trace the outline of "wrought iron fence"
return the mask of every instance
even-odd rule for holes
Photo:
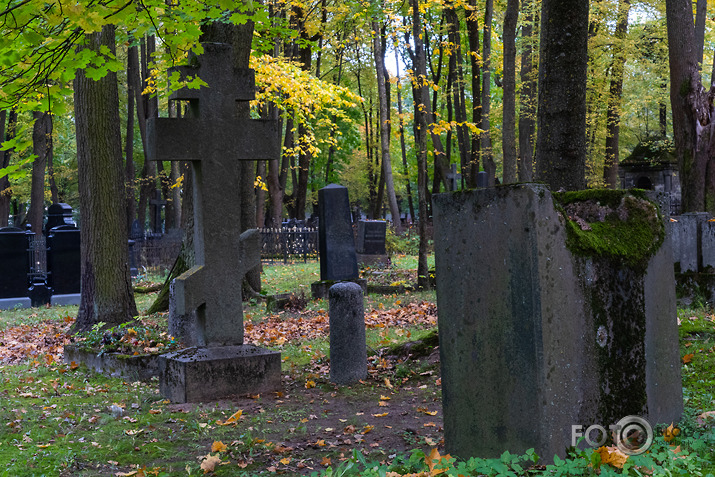
[[[46,238],[41,234],[39,235],[32,235],[29,241],[29,250],[30,272],[28,277],[31,284],[36,281],[45,280],[47,277],[47,255]]]
[[[262,239],[262,250],[261,255],[263,260],[271,261],[282,260],[287,263],[289,259],[302,258],[305,262],[309,258],[313,258],[317,256],[318,250],[318,229],[311,227],[285,227],[281,228],[260,228]]]

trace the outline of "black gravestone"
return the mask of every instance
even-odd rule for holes
[[[387,223],[384,221],[366,221],[362,220],[358,222],[357,245],[357,254],[383,255],[386,254],[386,227]]]
[[[130,232],[129,239],[134,240],[143,240],[145,234],[144,229],[141,223],[137,218],[132,223]]]
[[[48,236],[52,228],[64,225],[76,226],[73,217],[73,210],[71,206],[65,203],[56,203],[49,206],[47,211],[48,215],[47,221],[45,225],[45,236]]]
[[[57,295],[80,294],[81,261],[80,256],[80,230],[74,226],[66,225],[52,228],[47,238],[47,256],[48,284],[53,290],[53,304]]]
[[[28,297],[28,275],[30,271],[29,266],[28,238],[25,232],[19,228],[11,227],[0,228],[0,299],[5,298]]]
[[[349,200],[347,188],[333,183],[319,190],[318,194],[319,200],[319,249],[321,280],[339,281],[344,280],[353,280],[358,278],[358,271],[355,245],[352,228]]]

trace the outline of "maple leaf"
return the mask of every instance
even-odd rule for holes
[[[216,466],[222,461],[218,455],[214,456],[209,453],[203,460],[200,467],[204,472],[204,474],[215,471]]]
[[[692,353],[690,353],[683,356],[682,359],[683,364],[687,364],[691,362],[694,356],[694,354]]]
[[[211,452],[213,453],[217,453],[224,452],[227,450],[227,446],[223,443],[220,441],[214,441],[211,447]]]
[[[322,465],[325,467],[327,467],[331,465],[331,459],[328,457],[323,457],[321,461],[321,465]]]
[[[279,461],[281,464],[286,465],[290,463],[291,459],[289,457],[285,457]]]
[[[307,389],[314,388],[316,385],[315,381],[309,380],[305,383],[305,388]]]
[[[237,423],[240,418],[241,418],[243,411],[244,410],[238,410],[228,418],[225,422],[217,419],[216,423],[217,425],[221,425],[223,426]]]
[[[622,453],[617,447],[613,446],[607,447],[602,445],[597,451],[600,455],[602,464],[609,464],[614,467],[619,468],[623,468],[624,465],[628,458],[628,456]]]
[[[446,468],[436,468],[436,465],[443,459],[449,459],[452,457],[448,454],[441,457],[438,450],[435,446],[431,451],[429,455],[425,457],[425,462],[428,467],[430,472],[429,476],[435,476],[445,472],[449,469]]]
[[[663,432],[663,436],[665,441],[667,442],[671,442],[676,436],[680,434],[680,429],[676,427],[675,428],[673,423],[671,423]]]

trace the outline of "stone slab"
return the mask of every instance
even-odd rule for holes
[[[70,294],[52,295],[51,300],[51,306],[58,306],[79,305],[81,300],[81,294],[77,293],[75,294]]]
[[[701,237],[702,225],[710,218],[709,214],[702,212],[686,213],[676,217],[669,224],[673,252],[673,258],[677,272],[699,271],[702,264],[702,246]]]
[[[336,184],[331,184],[318,191],[319,205],[319,250],[321,281],[350,281],[359,277],[349,200],[347,188]]]
[[[212,401],[239,394],[269,392],[281,389],[281,361],[279,352],[244,344],[236,346],[225,346],[205,348],[190,348],[162,355],[159,360],[159,379],[160,391],[163,396],[177,403]]]
[[[0,309],[6,310],[7,309],[11,309],[16,307],[25,308],[31,308],[31,299],[28,297],[18,297],[16,298],[6,298],[0,299]]]
[[[366,254],[356,253],[356,258],[358,263],[366,266],[375,267],[384,267],[389,265],[390,261],[389,256],[385,254]]]
[[[160,355],[142,355],[136,356],[120,355],[115,353],[111,353],[99,355],[96,353],[78,347],[74,345],[65,345],[63,353],[65,363],[72,363],[83,364],[95,372],[114,377],[121,377],[134,380],[148,381],[153,377],[158,376],[158,359]]]
[[[715,271],[715,221],[709,221],[713,219],[709,219],[701,223],[701,235],[700,233],[701,247],[702,271]]]
[[[572,425],[610,425],[629,414],[641,415],[653,423],[677,421],[683,410],[675,310],[672,253],[668,240],[650,261],[644,277],[624,267],[604,267],[602,262],[573,255],[566,247],[566,222],[555,209],[550,191],[543,185],[521,184],[438,195],[434,197],[434,219],[438,316],[446,452],[462,457],[497,457],[507,450],[518,454],[532,447],[547,462],[555,455],[563,456],[571,443]]]

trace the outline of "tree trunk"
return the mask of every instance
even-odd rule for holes
[[[131,226],[136,217],[135,178],[134,151],[134,123],[136,94],[135,87],[138,86],[136,79],[139,73],[137,46],[131,46],[128,51],[127,58],[127,116],[125,146],[125,173],[126,195],[127,225],[127,230],[131,231]]]
[[[146,217],[149,201],[153,196],[156,189],[157,167],[156,162],[147,160],[146,125],[149,118],[158,116],[158,101],[156,97],[152,98],[147,95],[142,95],[143,90],[148,86],[148,79],[150,75],[148,67],[149,61],[155,50],[155,38],[151,36],[141,40],[141,77],[135,76],[135,90],[137,97],[137,111],[138,123],[143,144],[145,161],[142,171],[139,192],[139,201],[137,211],[137,217],[144,228],[146,224]],[[154,214],[150,214],[150,228],[154,231]]]
[[[624,69],[626,61],[625,43],[628,27],[628,17],[630,9],[630,0],[619,0],[616,29],[614,33],[613,60],[611,70],[611,77],[607,104],[605,161],[604,168],[604,181],[607,188],[616,189],[619,182],[619,149],[620,113],[623,84]]]
[[[483,131],[480,136],[480,143],[482,160],[482,164],[487,175],[489,186],[493,186],[495,181],[496,166],[493,159],[492,143],[491,139],[490,122],[491,82],[491,39],[493,12],[493,0],[486,0],[485,4],[485,8],[483,32],[482,76],[481,99],[481,123],[480,127]]]
[[[126,222],[126,212],[123,207],[116,207],[117,197],[125,197],[123,182],[121,140],[117,78],[115,73],[109,73],[97,82],[86,77],[83,70],[78,70],[74,83],[74,92],[81,227],[81,299],[78,315],[72,330],[77,331],[90,329],[96,323],[103,322],[109,325],[116,325],[130,320],[137,315],[129,273]],[[107,25],[99,33],[86,34],[85,47],[98,51],[103,46],[115,52],[115,26]]]
[[[44,212],[44,193],[46,165],[47,161],[52,155],[52,118],[50,112],[39,112],[37,111],[33,113],[34,122],[33,131],[33,153],[37,156],[33,162],[30,199],[30,205],[28,213],[28,223],[31,224],[32,230],[35,234],[42,235]]]
[[[392,167],[390,151],[390,143],[391,129],[387,89],[385,78],[384,50],[382,44],[381,31],[384,36],[384,29],[380,28],[377,21],[372,21],[372,28],[374,32],[373,37],[373,51],[376,71],[379,105],[380,137],[382,170],[385,183],[385,189],[392,219],[393,227],[397,230],[401,230],[400,213],[396,197],[392,171]]]
[[[420,239],[418,255],[417,286],[421,289],[429,289],[430,287],[427,259],[427,202],[426,198],[427,180],[427,173],[426,169],[427,161],[426,153],[427,145],[427,113],[423,105],[429,101],[428,87],[425,81],[426,75],[425,53],[422,38],[422,31],[419,0],[410,0],[412,10],[414,51],[413,57],[413,70],[417,76],[413,89],[414,97],[414,110],[415,118],[414,125],[415,143],[417,150],[418,184],[418,204],[419,214],[418,231]]]
[[[453,47],[450,57],[450,71],[453,79],[451,91],[451,96],[453,101],[455,118],[457,123],[456,134],[457,132],[457,142],[460,154],[460,167],[464,179],[469,175],[471,154],[470,133],[466,124],[467,120],[465,86],[463,68],[463,60],[461,46],[460,23],[453,3],[450,1],[446,6],[445,12],[447,23],[449,41],[452,43]]]
[[[476,0],[469,0],[469,6],[465,13],[467,17],[466,21],[470,54],[471,77],[472,93],[472,122],[477,125],[481,125],[482,112],[480,103],[481,93],[481,76],[480,55],[479,28],[477,12]],[[471,152],[471,157],[466,175],[467,188],[475,188],[477,184],[477,178],[480,167],[480,155],[481,153],[480,134],[477,132],[472,133]]]
[[[579,190],[586,188],[585,171],[586,149],[586,81],[588,57],[587,47],[589,6],[588,0],[543,0],[542,4],[538,110],[537,117],[536,168],[536,179],[544,182],[553,189]]]
[[[404,130],[402,95],[402,86],[400,77],[399,60],[397,48],[395,48],[395,58],[397,82],[397,98],[399,125],[399,130],[401,150],[403,167],[403,171],[408,202],[409,211],[411,220],[415,221],[415,213],[408,166]]]
[[[517,181],[517,162],[516,139],[516,47],[516,32],[519,10],[519,0],[508,0],[503,25],[503,41],[504,47],[503,70],[503,108],[502,133],[503,169],[503,183],[512,183]]]
[[[698,61],[699,52],[695,51],[696,45],[691,3],[689,0],[666,0],[667,27],[669,42],[669,59],[671,86],[670,93],[675,144],[679,167],[681,187],[681,212],[705,211],[715,213],[715,200],[713,182],[715,151],[713,147],[715,119],[712,112],[714,88],[708,92],[702,87]]]
[[[10,206],[12,194],[12,190],[10,186],[9,177],[6,175],[0,178],[0,226],[5,227],[9,225],[10,211]],[[0,132],[3,134],[3,142],[11,140],[15,137],[17,121],[17,113],[13,108],[9,113],[2,111],[0,118],[2,128]],[[9,166],[11,157],[14,149],[4,151],[0,151],[0,168],[5,168]]]
[[[537,71],[535,67],[534,49],[537,39],[534,26],[536,25],[534,0],[523,0],[524,19],[522,27],[522,37],[523,47],[521,57],[521,63],[520,78],[521,82],[519,116],[519,180],[523,182],[531,182],[533,178],[533,158],[536,115],[536,77]]]

